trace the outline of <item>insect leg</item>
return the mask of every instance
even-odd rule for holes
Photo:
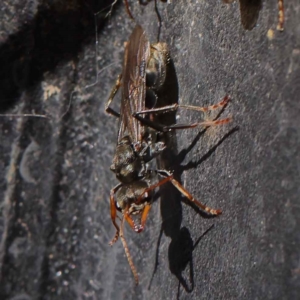
[[[171,130],[175,130],[193,128],[200,126],[205,126],[205,127],[217,125],[222,125],[227,123],[231,121],[231,118],[227,118],[219,120],[198,122],[190,124],[175,124],[168,126],[162,125],[145,118],[141,114],[160,113],[164,113],[174,111],[180,108],[204,112],[214,110],[223,107],[227,104],[229,100],[229,96],[225,96],[220,102],[214,105],[203,107],[184,105],[175,104],[157,108],[149,109],[137,112],[132,115],[137,119],[143,124],[156,130],[162,132],[166,132]]]
[[[210,126],[221,125],[231,122],[231,118],[227,118],[219,120],[198,122],[190,124],[175,124],[168,126],[162,125],[160,124],[144,118],[136,114],[132,115],[137,119],[143,124],[156,130],[162,132],[166,132],[172,130],[186,129],[193,128],[201,126],[208,127]]]
[[[109,98],[106,103],[105,108],[106,113],[107,113],[119,118],[120,116],[120,114],[111,108],[110,105],[114,98],[117,92],[121,85],[122,74],[121,73],[118,77],[114,87],[113,88],[110,94]]]
[[[142,232],[144,229],[145,225],[149,212],[151,208],[151,205],[150,204],[146,204],[144,208],[141,216],[141,220],[140,224],[135,226],[134,230],[138,233]]]
[[[173,175],[169,172],[165,170],[156,170],[157,173],[164,178],[157,183],[152,185],[148,188],[142,193],[137,201],[138,204],[141,200],[144,194],[166,183],[166,182],[170,182],[190,201],[196,205],[202,210],[209,214],[214,215],[218,215],[222,213],[222,211],[220,210],[213,209],[203,204],[194,198],[178,181],[174,179]]]
[[[181,108],[189,110],[193,110],[198,111],[205,112],[217,109],[217,108],[224,107],[228,102],[230,98],[227,94],[219,103],[209,106],[205,107],[201,107],[197,106],[186,105],[174,104],[162,107],[149,109],[141,111],[135,113],[134,117],[136,117],[138,115],[154,113],[165,113],[177,110],[179,108]]]
[[[277,30],[282,31],[284,30],[284,4],[284,0],[278,0],[278,21]]]
[[[141,122],[142,124],[154,129],[158,131],[162,132],[166,131],[164,129],[165,126],[160,124],[156,122],[154,122],[141,116],[137,113],[134,113],[133,116],[135,118]]]
[[[133,230],[136,231],[137,231],[136,228],[136,226],[133,220],[129,214],[128,211],[124,213],[124,217],[125,219]]]
[[[179,108],[185,108],[183,109],[198,111],[205,112],[213,110],[224,107],[229,102],[230,98],[227,94],[219,103],[205,107],[194,106],[188,105],[178,105]]]
[[[128,0],[124,0],[125,7],[128,15],[129,15],[130,19],[135,20],[130,10]]]
[[[229,123],[232,119],[233,118],[224,118],[226,119],[222,119],[213,121],[208,121],[198,122],[190,124],[176,124],[168,126],[165,126],[163,131],[173,130],[186,129],[193,128],[201,126],[208,127],[210,126],[221,125]]]
[[[169,180],[187,199],[196,205],[201,209],[207,213],[211,214],[212,215],[218,215],[222,213],[222,211],[218,209],[213,209],[203,204],[194,198],[178,181],[174,179],[172,174],[165,170],[157,170],[158,174],[166,178],[169,178]]]
[[[148,216],[149,210],[150,212],[151,205],[149,204],[147,204],[144,209],[141,217],[141,221],[140,230],[139,232],[143,230]]]
[[[135,267],[131,256],[129,251],[127,243],[124,237],[123,229],[124,227],[124,216],[121,221],[120,236],[125,252],[129,264],[132,272],[135,279],[136,286],[137,285],[139,280],[138,279],[138,275]]]
[[[171,173],[167,178],[165,175],[165,178],[154,184],[145,189],[141,195],[139,197],[136,202],[138,204],[140,203],[143,198],[143,196],[147,193],[164,184],[170,181],[171,181],[171,177],[173,177],[173,176]],[[158,173],[160,172],[158,171],[157,171]]]
[[[110,195],[110,205],[111,219],[116,229],[116,232],[114,238],[108,244],[112,246],[118,239],[120,231],[120,229],[116,222],[117,211],[114,198],[114,195],[117,190],[121,185],[122,184],[119,184],[111,190]]]

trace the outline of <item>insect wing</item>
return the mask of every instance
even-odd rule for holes
[[[125,131],[129,135],[132,142],[133,143],[141,141],[144,132],[144,128],[137,119],[132,116],[134,113],[145,109],[146,83],[146,68],[150,53],[150,44],[143,29],[140,25],[137,25],[133,31],[128,42],[127,43],[125,49],[124,61],[122,77],[122,83],[123,87],[121,107],[120,126],[118,136],[118,141],[125,135]]]

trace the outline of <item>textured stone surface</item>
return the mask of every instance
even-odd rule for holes
[[[0,114],[38,113],[47,115],[49,119],[28,117],[20,118],[0,117],[0,197],[1,201],[0,230],[0,299],[298,299],[300,295],[299,279],[300,273],[299,195],[300,145],[299,117],[300,113],[300,3],[296,0],[286,1],[285,32],[277,32],[277,1],[243,1],[226,4],[221,1],[174,1],[170,4],[159,2],[158,7],[163,21],[160,39],[169,45],[177,77],[172,75],[161,99],[196,105],[216,104],[227,93],[232,99],[220,117],[233,116],[233,122],[226,126],[205,130],[180,131],[168,137],[169,149],[159,162],[159,166],[173,170],[184,185],[195,197],[212,207],[222,209],[223,215],[216,218],[206,218],[180,200],[184,200],[171,186],[160,189],[161,201],[155,201],[144,231],[139,236],[126,227],[126,238],[140,278],[140,285],[136,287],[120,241],[111,248],[107,244],[114,234],[109,212],[109,191],[117,182],[109,168],[115,146],[118,122],[104,113],[104,105],[122,65],[123,46],[135,25],[128,17],[122,3],[115,6],[110,17],[103,21],[106,11],[97,15],[98,45],[95,44],[95,22],[93,13],[105,8],[110,1],[47,1],[3,1],[1,13],[0,42]],[[133,14],[149,35],[151,41],[156,42],[158,24],[153,2],[141,7],[136,0],[129,3]],[[180,122],[188,123],[203,119],[202,115],[180,110]],[[96,84],[96,59],[99,73]]]

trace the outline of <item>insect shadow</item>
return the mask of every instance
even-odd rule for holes
[[[240,7],[241,21],[243,27],[247,30],[252,30],[255,26],[257,22],[259,15],[259,13],[262,8],[262,0],[239,0]],[[231,3],[235,0],[223,0],[223,2],[227,3]]]
[[[181,286],[189,293],[193,292],[194,284],[193,261],[193,251],[207,231],[194,243],[188,228],[181,226],[182,220],[182,208],[181,201],[190,206],[199,214],[205,218],[210,218],[215,217],[204,213],[197,207],[188,202],[176,188],[168,182],[160,187],[159,191],[155,198],[160,197],[160,206],[162,221],[161,228],[156,248],[156,256],[154,268],[148,289],[150,289],[151,285],[159,264],[159,250],[163,232],[171,240],[168,251],[169,267],[171,273],[175,275],[179,282],[179,287]],[[215,151],[217,147],[237,129],[233,129],[228,133],[197,162],[191,162],[184,166],[181,165],[187,155],[197,143],[206,130],[206,129],[199,132],[189,147],[178,153],[176,133],[175,131],[164,133],[163,138],[166,148],[162,153],[157,160],[157,164],[160,169],[172,170],[175,179],[180,182],[181,175],[186,170],[194,168],[210,157]],[[167,77],[162,88],[157,94],[159,101],[159,106],[164,106],[178,103],[178,83],[175,68],[171,58],[167,68]],[[155,115],[158,123],[168,125],[176,123],[176,112],[167,112],[169,113]],[[182,273],[189,267],[189,275],[186,279]],[[219,114],[223,112],[223,108]]]

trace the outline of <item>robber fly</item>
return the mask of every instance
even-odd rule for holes
[[[125,50],[122,74],[118,78],[106,105],[106,112],[119,118],[119,128],[116,148],[111,167],[120,183],[110,191],[110,207],[112,223],[116,229],[116,233],[109,245],[113,245],[120,237],[130,266],[137,284],[138,276],[124,236],[124,226],[125,220],[136,233],[143,231],[152,202],[155,189],[167,182],[171,182],[185,197],[207,213],[213,215],[218,215],[222,211],[210,208],[196,200],[178,181],[174,179],[172,173],[166,170],[155,170],[149,169],[148,163],[166,148],[164,141],[160,141],[160,135],[165,132],[177,129],[193,128],[199,126],[210,126],[228,123],[231,118],[213,121],[206,121],[190,124],[177,124],[166,126],[156,123],[152,118],[157,114],[177,110],[179,107],[203,112],[225,106],[229,99],[227,95],[220,103],[205,108],[201,107],[175,104],[163,107],[157,107],[157,100],[156,93],[164,83],[166,76],[167,65],[169,61],[169,53],[167,45],[163,43],[151,44],[141,26],[137,25],[133,31],[128,41],[125,45]],[[122,85],[122,96],[120,114],[109,106],[118,90]],[[117,216],[117,212],[121,212],[121,218]],[[120,224],[116,223],[118,218],[120,219]]]

